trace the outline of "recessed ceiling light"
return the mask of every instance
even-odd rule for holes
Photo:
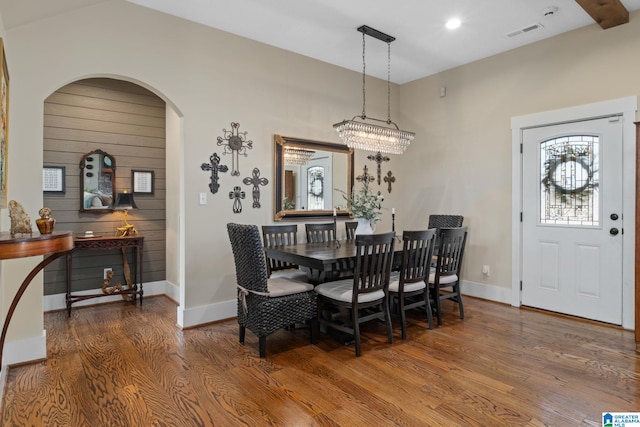
[[[446,28],[451,30],[459,28],[461,24],[461,20],[458,18],[450,18],[446,23]]]

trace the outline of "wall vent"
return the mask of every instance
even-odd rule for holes
[[[507,37],[511,38],[519,36],[539,30],[543,28],[543,25],[539,23],[535,23],[514,31],[507,34]]]

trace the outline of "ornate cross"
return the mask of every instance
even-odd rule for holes
[[[264,186],[269,183],[268,179],[264,178],[260,178],[260,172],[258,168],[254,168],[253,171],[252,177],[245,177],[242,182],[246,185],[253,185],[252,193],[253,199],[253,208],[261,208],[260,199],[260,185]]]
[[[231,176],[240,176],[239,165],[239,155],[247,156],[246,149],[252,149],[253,142],[251,140],[247,141],[246,138],[247,132],[239,132],[239,128],[240,124],[232,121],[231,125],[232,129],[228,131],[223,127],[224,137],[217,137],[217,146],[224,146],[223,154],[232,154],[232,169]]]
[[[242,211],[242,207],[241,202],[240,200],[245,198],[245,192],[241,190],[241,186],[235,186],[233,190],[229,192],[229,198],[234,200],[233,205],[233,212],[235,213],[239,213]]]
[[[397,179],[393,176],[391,171],[388,171],[387,175],[384,178],[384,183],[385,181],[388,185],[388,192],[391,193],[392,189],[392,182],[393,184],[396,180]]]
[[[363,174],[359,176],[356,177],[356,180],[363,183],[362,184],[366,191],[368,191],[368,187],[369,183],[375,181],[375,177],[374,177],[368,173],[368,167],[365,165],[363,169]]]
[[[380,185],[381,183],[381,166],[382,162],[386,162],[391,160],[388,156],[384,156],[380,153],[382,152],[377,152],[376,155],[371,155],[367,156],[367,159],[374,161],[377,163],[377,184]]]
[[[225,165],[220,165],[220,158],[217,153],[213,153],[210,157],[210,163],[203,163],[200,168],[205,171],[211,171],[211,181],[209,185],[210,190],[213,194],[217,193],[219,189],[219,185],[218,180],[219,179],[218,172],[227,172],[229,168]]]

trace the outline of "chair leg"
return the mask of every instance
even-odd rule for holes
[[[266,356],[266,336],[260,336],[259,339],[259,352],[260,358],[265,358]]]
[[[246,327],[241,325],[239,327],[239,341],[240,343],[244,343],[245,339]]]
[[[401,298],[399,294],[398,297],[398,303],[397,305],[399,309],[401,321],[401,338],[406,341],[406,314],[404,306],[404,298]]]
[[[458,306],[459,304],[460,319],[464,319],[464,309],[463,305],[461,292],[460,290],[460,286],[459,281],[457,285],[456,284],[455,290],[457,294]]]
[[[440,326],[442,325],[442,315],[441,302],[439,293],[439,289],[435,286],[433,289],[433,298],[435,302],[437,319],[437,325]]]
[[[317,317],[310,319],[310,323],[311,343],[313,345],[317,344],[319,332],[319,321]]]
[[[385,318],[385,322],[387,327],[388,339],[388,343],[393,343],[393,329],[391,320],[391,316],[389,306],[389,298],[385,298],[383,301],[383,309]],[[401,313],[403,317],[404,315],[404,310],[402,306],[402,310]]]
[[[424,295],[426,306],[427,316],[429,328],[431,331],[434,327],[433,322],[433,315],[431,305],[431,301],[429,297],[429,289],[427,288]]]
[[[352,317],[354,337],[355,347],[355,353],[356,357],[361,357],[361,348],[360,329],[360,325],[358,317],[358,309],[352,309]]]

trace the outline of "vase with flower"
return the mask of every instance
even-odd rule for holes
[[[358,225],[354,234],[373,234],[375,230],[375,225],[380,219],[380,213],[381,205],[384,200],[382,196],[369,191],[368,187],[362,186],[358,191],[352,190],[350,196],[343,192],[343,197],[347,202],[346,210],[350,212],[357,221]]]

